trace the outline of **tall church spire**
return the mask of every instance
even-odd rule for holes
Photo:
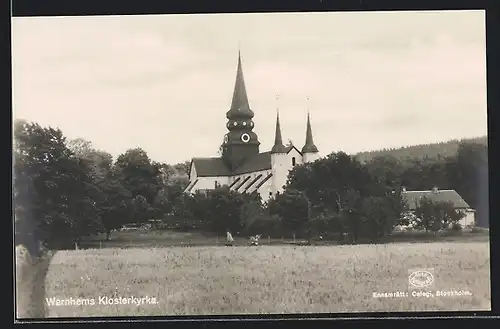
[[[306,139],[304,147],[302,149],[302,153],[316,153],[319,151],[318,150],[314,143],[310,119],[310,113],[308,108],[307,118]]]
[[[282,138],[281,131],[279,116],[279,111],[277,108],[276,127],[275,136],[275,140],[274,145],[271,150],[271,154],[278,153],[286,153],[286,148],[283,144]]]
[[[226,165],[230,170],[234,170],[246,161],[259,153],[259,147],[260,143],[257,134],[253,131],[254,123],[252,119],[255,113],[250,109],[244,81],[240,52],[238,52],[238,63],[236,75],[236,79],[231,106],[230,110],[226,114],[228,121],[226,124],[228,131],[224,137],[224,141],[222,145],[222,156]]]
[[[245,85],[243,72],[242,68],[241,55],[240,50],[238,50],[238,61],[237,68],[236,77],[232,100],[230,110],[226,114],[227,119],[245,118],[253,118],[254,112],[250,108],[247,94]]]

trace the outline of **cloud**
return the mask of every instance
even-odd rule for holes
[[[50,21],[37,21],[32,29],[25,29],[26,20],[13,25],[13,53],[16,82],[32,84],[42,88],[48,84],[55,84],[55,88],[84,87],[90,85],[94,87],[115,87],[116,85],[138,87],[145,82],[163,79],[172,72],[176,72],[187,63],[195,63],[209,60],[206,53],[194,49],[188,44],[174,38],[167,39],[158,31],[129,32],[125,33],[115,25],[108,23],[108,28],[97,28],[78,19],[65,22],[67,28],[61,29],[57,18]],[[33,77],[34,70],[39,73]],[[85,43],[81,40],[93,40]]]
[[[272,146],[278,93],[284,139],[290,138],[299,146],[304,142],[306,111],[311,110],[315,142],[322,152],[386,147],[391,144],[414,144],[429,139],[442,140],[448,137],[486,132],[486,83],[484,33],[480,23],[485,20],[481,15],[449,14],[435,15],[411,14],[342,13],[305,15],[299,14],[168,16],[34,18],[13,19],[13,87],[14,115],[61,128],[69,136],[80,136],[115,154],[137,145],[144,147],[154,159],[173,162],[196,156],[214,155],[225,131],[225,114],[231,102],[236,70],[237,40],[242,40],[243,67],[250,104],[255,113],[255,130],[259,135],[262,151]]]
[[[302,95],[304,97],[320,87],[321,81],[316,74],[306,67],[294,67],[277,61],[272,63],[268,62],[258,63],[245,69],[246,76],[250,91],[257,95],[268,94],[283,94],[283,96],[296,95]]]

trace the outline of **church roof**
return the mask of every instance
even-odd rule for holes
[[[195,167],[197,176],[200,177],[225,176],[231,176],[232,174],[228,167],[225,164],[221,157],[209,157],[207,158],[193,158],[192,162],[193,162]]]
[[[195,166],[196,172],[198,177],[213,177],[217,176],[220,177],[237,175],[271,169],[271,152],[263,152],[249,159],[244,163],[233,171],[228,168],[221,157],[195,158],[192,160]],[[284,146],[285,150],[285,153],[289,153],[293,149],[300,153],[298,149],[292,145]]]
[[[465,209],[470,207],[464,199],[454,190],[439,190],[435,191],[429,190],[424,190],[422,191],[406,191],[402,192],[402,196],[407,202],[410,210],[415,210],[419,203],[421,199],[425,197],[435,202],[452,202],[455,208],[460,209]]]
[[[271,169],[271,152],[263,152],[251,158],[244,163],[234,171],[234,174],[241,174]]]
[[[233,171],[228,168],[221,157],[201,158],[193,158],[193,161],[196,171],[198,177],[230,176],[271,169],[271,157],[270,152],[263,152],[251,158]]]
[[[286,153],[287,154],[293,149],[294,149],[301,155],[303,155],[303,153],[296,147],[292,144],[291,144],[287,146],[285,146],[286,150],[285,154]]]

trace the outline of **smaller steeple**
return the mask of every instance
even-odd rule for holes
[[[283,144],[281,132],[279,117],[279,110],[277,109],[276,127],[275,136],[275,140],[274,145],[271,150],[271,154],[282,153],[286,153],[286,148]],[[277,101],[279,97],[277,95]]]
[[[318,150],[314,143],[310,119],[310,113],[308,108],[307,117],[307,118],[306,139],[304,147],[302,149],[302,153],[316,153],[319,151]],[[306,99],[309,101],[309,98]]]

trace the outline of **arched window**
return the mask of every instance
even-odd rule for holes
[[[296,158],[294,157],[292,157],[292,166],[295,166],[296,164]]]

